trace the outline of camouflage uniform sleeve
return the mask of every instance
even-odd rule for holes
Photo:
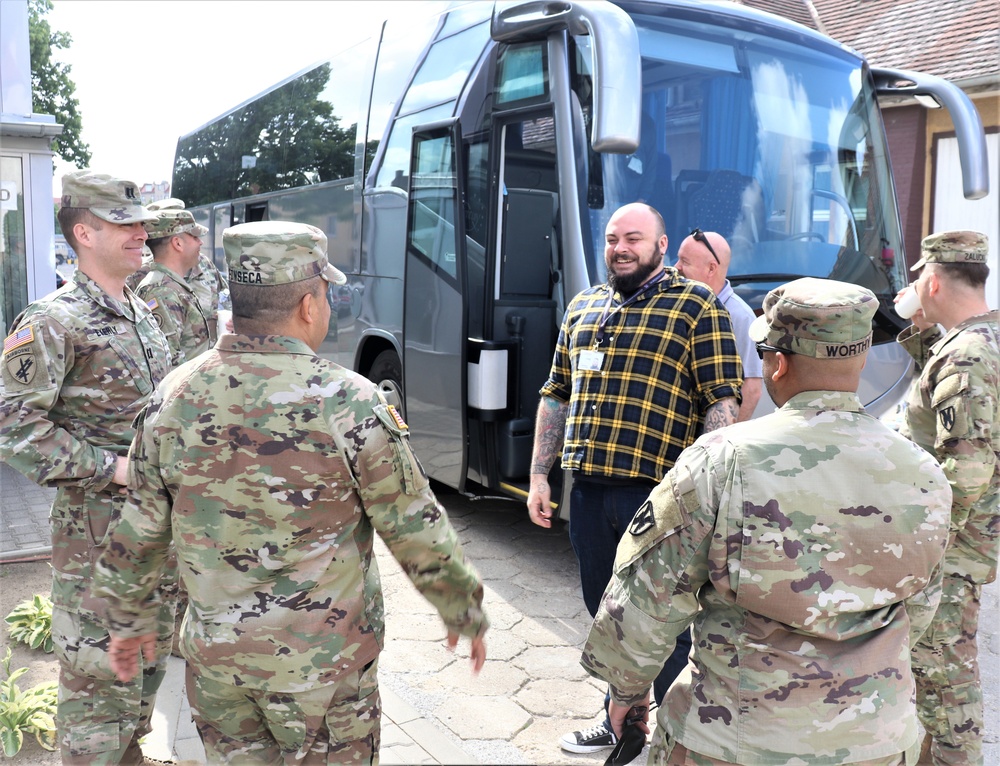
[[[915,593],[903,602],[910,623],[909,646],[913,647],[930,626],[941,600],[944,568],[940,561],[929,579],[925,588]]]
[[[73,485],[88,490],[99,491],[110,483],[116,468],[117,456],[114,452],[90,445],[53,421],[50,414],[57,403],[68,371],[75,365],[74,344],[66,329],[57,321],[43,314],[35,314],[15,326],[5,346],[3,361],[3,396],[0,402],[0,457],[22,474],[43,486]]]
[[[614,701],[621,705],[631,705],[642,699],[673,649],[676,637],[690,625],[699,609],[697,593],[709,578],[708,554],[715,514],[711,498],[717,496],[708,453],[695,445],[687,450],[640,508],[618,546],[614,573],[585,645],[581,661],[588,673],[609,683]]]
[[[993,393],[997,390],[997,368],[984,357],[958,350],[949,354],[930,382],[929,398],[935,415],[934,452],[953,490],[953,499],[951,523],[953,534],[965,526],[970,514],[990,488],[996,463],[995,450],[997,443],[996,425],[998,417],[997,402]]]
[[[897,335],[897,341],[912,358],[918,371],[922,370],[931,356],[931,348],[942,336],[941,329],[936,325],[921,332],[915,325],[911,325]]]
[[[356,462],[360,495],[374,527],[416,588],[438,611],[449,631],[473,638],[485,632],[490,624],[482,608],[483,588],[478,573],[467,561],[456,534],[443,508],[435,498],[426,475],[409,445],[408,430],[398,413],[378,393],[373,415],[362,422],[352,441],[357,445]]]
[[[185,308],[171,295],[169,290],[156,290],[156,282],[150,282],[152,275],[140,284],[136,292],[150,310],[158,326],[166,339],[170,354],[170,362],[172,367],[177,366],[184,361],[181,345],[181,337],[185,319]]]
[[[93,590],[94,595],[105,599],[107,604],[107,623],[111,634],[127,638],[157,632],[161,591],[159,587],[171,540],[170,510],[171,498],[162,481],[159,468],[159,450],[152,430],[145,428],[146,409],[136,419],[137,432],[129,454],[128,496],[119,521],[105,550],[95,564]]]

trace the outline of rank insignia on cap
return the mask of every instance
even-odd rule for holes
[[[4,344],[4,352],[5,354],[21,346],[25,345],[34,341],[33,329],[30,325],[21,329],[7,337]]]
[[[402,430],[408,430],[408,425],[407,425],[398,411],[393,405],[388,405],[387,409],[394,422]]]

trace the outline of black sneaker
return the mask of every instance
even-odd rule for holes
[[[603,722],[583,730],[565,734],[560,741],[560,747],[566,751],[576,753],[591,753],[614,747],[618,741],[614,733]]]

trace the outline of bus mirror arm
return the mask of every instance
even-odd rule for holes
[[[925,102],[921,97],[929,97],[948,110],[955,127],[962,169],[964,197],[973,200],[984,198],[989,191],[988,157],[982,121],[976,108],[966,94],[953,83],[938,77],[908,70],[872,68],[877,96],[909,96]]]
[[[638,150],[641,118],[641,91],[642,75],[638,35],[634,23],[627,13],[610,2],[597,3],[567,2],[563,0],[530,0],[501,9],[495,8],[491,22],[491,37],[498,42],[510,43],[535,39],[565,30],[571,35],[590,35],[592,44],[594,91],[592,145],[595,152],[630,154]]]

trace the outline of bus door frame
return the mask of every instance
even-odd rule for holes
[[[411,443],[419,459],[433,466],[435,479],[464,492],[468,466],[468,385],[467,381],[468,301],[465,230],[464,159],[459,118],[450,119],[414,127],[411,142],[410,185],[407,203],[403,292],[403,388]],[[427,176],[420,167],[420,151],[423,143],[448,137],[451,142],[450,166],[445,175]],[[414,231],[414,222],[421,219],[418,205],[428,199],[439,201],[444,198],[439,191],[451,188],[452,222],[439,217],[435,226]],[[455,259],[453,273],[440,258],[431,257],[415,243],[415,236],[429,243],[428,234],[433,238],[431,256],[440,255],[446,242],[435,235],[447,230],[451,223]],[[448,177],[452,180],[449,188],[434,182]]]

